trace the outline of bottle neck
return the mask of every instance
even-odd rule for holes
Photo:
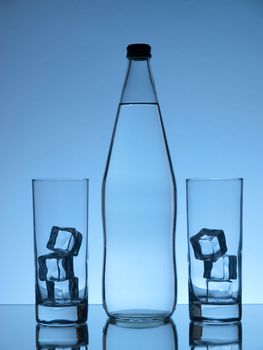
[[[158,103],[154,82],[151,72],[149,58],[140,60],[134,59],[129,58],[128,68],[122,92],[121,99],[120,103],[126,104],[133,103]]]

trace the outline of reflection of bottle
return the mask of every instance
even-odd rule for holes
[[[155,319],[169,317],[173,312],[176,301],[176,281],[174,247],[176,200],[175,180],[156,93],[150,69],[149,60],[151,56],[149,44],[134,44],[127,47],[128,70],[116,119],[103,181],[102,200],[104,236],[105,240],[103,282],[103,299],[104,307],[109,316],[122,319]]]
[[[88,350],[88,329],[86,324],[70,326],[61,326],[57,327],[37,324],[36,329],[36,340],[37,350]]]
[[[166,321],[136,323],[116,321],[109,319],[104,327],[103,350],[136,350],[177,350],[177,335],[175,326],[172,320],[170,319]]]
[[[210,323],[200,322],[191,322],[189,326],[189,343],[191,347],[191,350],[204,349],[210,349],[214,348],[218,350],[222,349],[223,350],[227,349],[230,350],[242,350],[242,326],[241,322]]]

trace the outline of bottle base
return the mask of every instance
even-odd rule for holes
[[[87,302],[84,302],[76,304],[52,306],[43,304],[36,304],[36,318],[37,322],[45,324],[50,324],[59,325],[68,324],[85,323],[87,320],[88,306]]]
[[[147,323],[151,322],[160,321],[170,318],[171,314],[171,313],[163,311],[156,310],[136,309],[130,309],[126,310],[121,310],[113,312],[108,312],[107,310],[107,313],[111,319],[115,319],[117,321],[131,322],[138,323]]]
[[[242,310],[241,303],[223,304],[211,304],[196,302],[197,301],[191,302],[190,300],[189,305],[189,315],[191,320],[196,321],[206,321],[204,320],[215,322],[222,322],[240,321],[241,319]]]

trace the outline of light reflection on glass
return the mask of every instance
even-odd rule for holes
[[[50,326],[37,324],[36,329],[36,349],[39,350],[88,350],[88,329],[86,324],[75,325],[67,326]]]
[[[190,322],[189,329],[189,341],[190,349],[193,350],[242,350],[242,326],[241,322],[210,323],[202,322]]]
[[[171,319],[165,321],[149,322],[124,322],[108,319],[104,327],[103,342],[103,350],[161,350],[177,350],[177,335],[175,325]]]

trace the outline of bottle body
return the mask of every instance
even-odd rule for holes
[[[159,105],[156,100],[143,102],[129,102],[122,98],[118,110],[103,181],[102,192],[103,225],[105,242],[104,247],[103,298],[104,307],[109,316],[122,319],[156,319],[169,317],[174,310],[176,299],[176,281],[174,243],[175,235],[176,192],[175,181],[165,135]]]

